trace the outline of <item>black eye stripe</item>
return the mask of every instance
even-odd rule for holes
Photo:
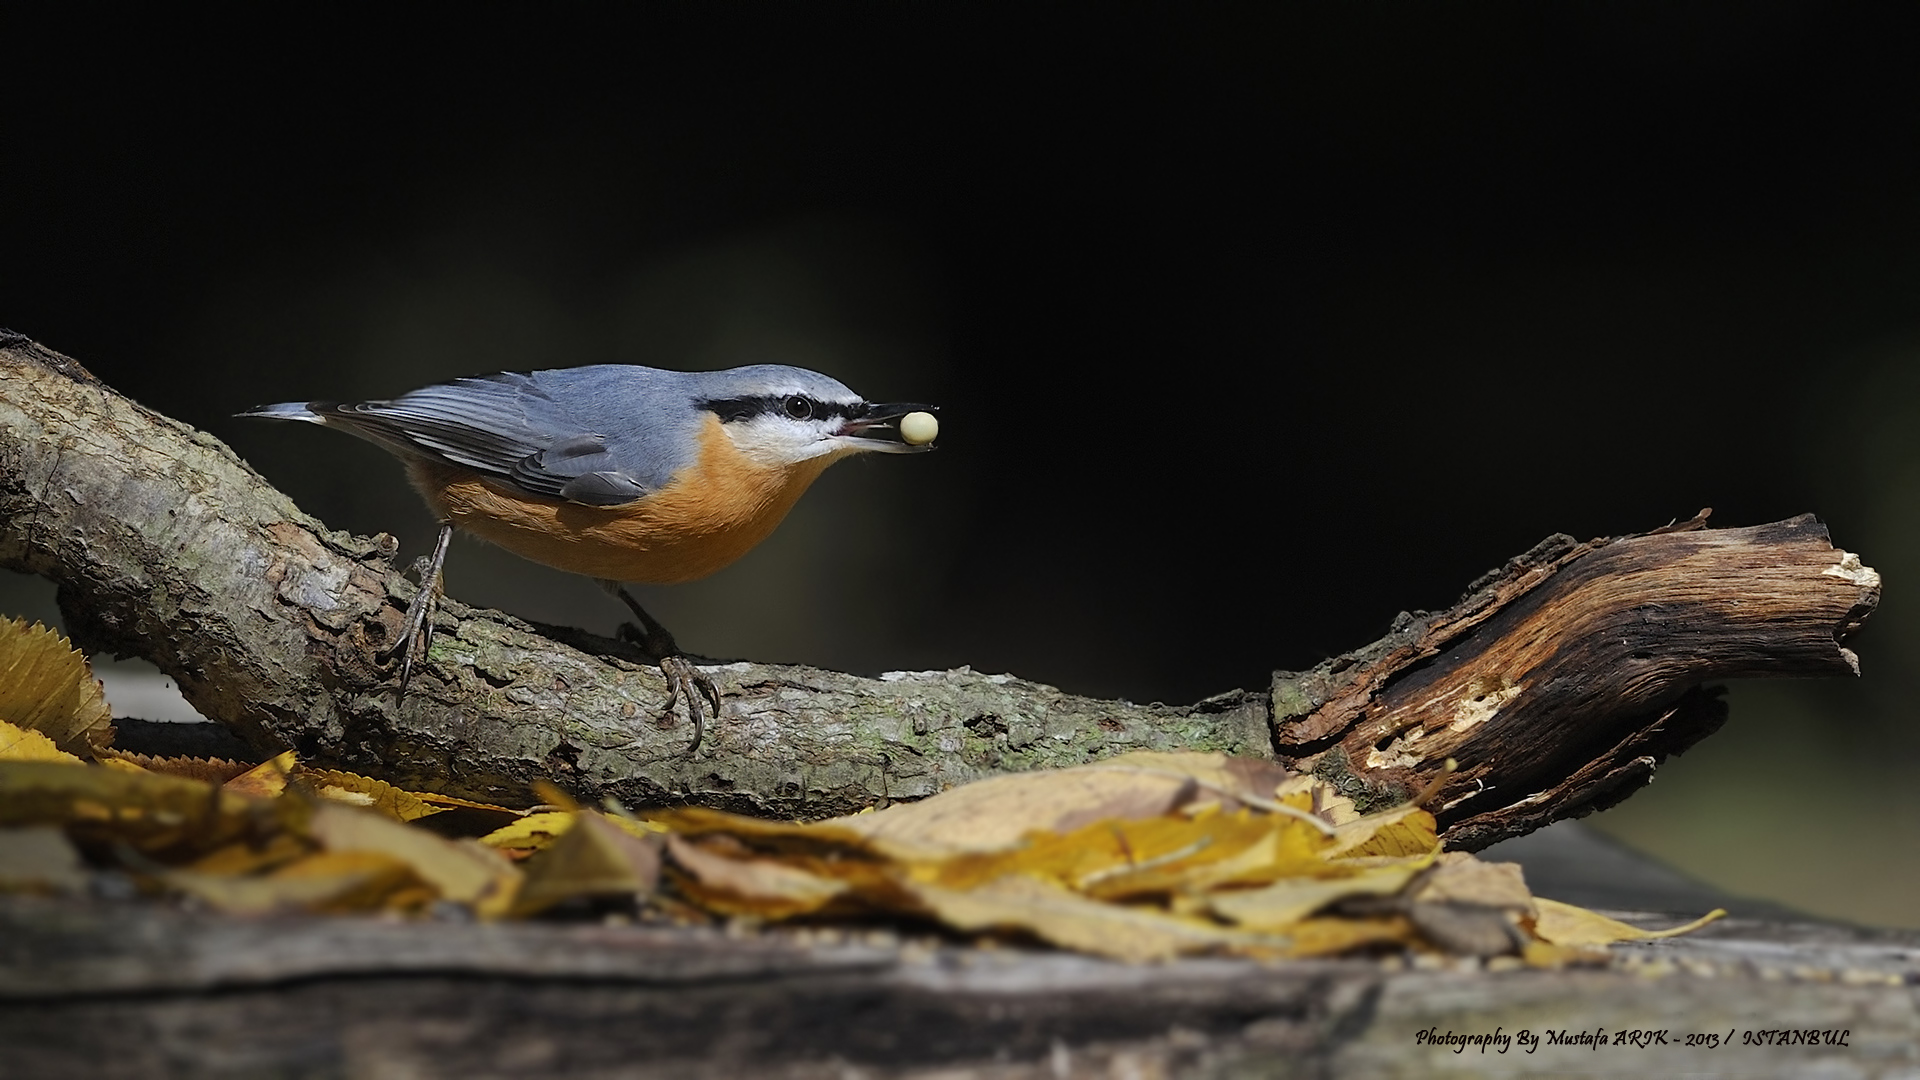
[[[850,418],[865,407],[858,403],[823,402],[802,394],[760,395],[727,398],[704,399],[699,404],[717,415],[723,423],[746,421],[759,416],[770,415],[801,419]]]

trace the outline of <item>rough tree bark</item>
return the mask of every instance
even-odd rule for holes
[[[1385,639],[1304,673],[1278,673],[1269,691],[1231,691],[1184,708],[1082,699],[1031,682],[964,669],[860,678],[808,668],[740,663],[712,668],[726,705],[697,754],[687,754],[688,730],[667,713],[663,680],[621,642],[445,602],[429,666],[396,703],[389,649],[414,588],[393,566],[394,541],[334,533],[301,512],[216,439],[119,396],[75,362],[16,335],[0,334],[0,565],[55,580],[71,636],[84,648],[146,657],[175,679],[194,706],[264,750],[291,746],[312,760],[424,789],[500,801],[524,800],[530,780],[548,776],[588,800],[610,793],[635,806],[687,801],[782,817],[819,817],[932,792],[991,772],[1069,764],[1141,747],[1263,755],[1322,770],[1361,796],[1397,797],[1424,789],[1451,757],[1461,765],[1433,798],[1451,845],[1470,848],[1615,801],[1648,779],[1660,760],[1711,732],[1725,713],[1704,679],[1858,673],[1842,642],[1875,607],[1879,579],[1809,517],[1751,529],[1705,530],[1703,518],[1643,536],[1585,543],[1555,536],[1482,581],[1449,612],[1404,616]]]

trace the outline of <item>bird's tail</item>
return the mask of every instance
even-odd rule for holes
[[[331,404],[326,402],[289,402],[259,406],[236,414],[236,416],[324,423],[326,418],[316,409]]]

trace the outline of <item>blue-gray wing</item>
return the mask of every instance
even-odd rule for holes
[[[465,467],[530,493],[591,505],[612,506],[634,501],[663,485],[679,462],[648,451],[655,439],[636,429],[618,413],[620,391],[645,389],[605,383],[618,375],[603,375],[599,384],[560,372],[536,372],[465,378],[416,390],[394,399],[353,403],[312,402],[303,407],[311,417],[345,429],[406,458],[423,458]],[[250,415],[298,419],[287,406],[268,406]]]

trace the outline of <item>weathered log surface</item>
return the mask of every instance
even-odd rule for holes
[[[1723,1075],[1748,1077],[1905,1075],[1920,1063],[1920,935],[1731,920],[1690,938],[1617,947],[1607,968],[1569,971],[1489,970],[1476,962],[1425,969],[1361,960],[1272,965],[1217,959],[1138,967],[1060,954],[970,950],[883,934],[829,940],[594,925],[404,925],[363,919],[244,919],[189,915],[155,904],[90,904],[0,896],[0,1071],[19,1076],[648,1077],[1166,1076]],[[1524,1028],[1542,1044],[1482,1052],[1420,1042],[1419,1033],[1516,1036]],[[1846,1045],[1751,1046],[1753,1032],[1823,1031]],[[1547,1032],[1605,1034],[1607,1045],[1552,1045]],[[1617,1031],[1664,1031],[1660,1043],[1614,1046]],[[1719,1046],[1686,1046],[1686,1035],[1716,1036]]]
[[[1459,766],[1430,800],[1451,847],[1469,850],[1611,805],[1649,781],[1658,763],[1715,731],[1726,717],[1724,702],[1703,681],[1757,675],[1858,675],[1858,659],[1840,644],[1877,605],[1881,579],[1855,556],[1831,547],[1825,527],[1810,515],[1765,526],[1709,531],[1702,515],[1647,535],[1583,543],[1555,536],[1493,573],[1449,612],[1403,616],[1387,638],[1304,673],[1278,673],[1273,684],[1276,749],[1282,761],[1341,779],[1356,793],[1397,801],[1426,788],[1452,758]]]
[[[818,817],[931,793],[991,772],[1073,764],[1135,748],[1213,750],[1273,757],[1324,771],[1361,797],[1400,798],[1425,789],[1451,758],[1461,765],[1432,798],[1451,846],[1473,848],[1609,804],[1645,782],[1662,759],[1711,732],[1725,712],[1704,679],[1857,673],[1843,642],[1876,605],[1880,580],[1809,517],[1748,529],[1706,530],[1701,519],[1643,536],[1583,543],[1555,536],[1483,580],[1449,612],[1405,616],[1383,640],[1302,673],[1277,673],[1269,692],[1232,691],[1185,708],[1086,699],[1022,680],[961,670],[862,678],[805,668],[741,663],[710,667],[726,703],[696,755],[685,723],[668,712],[663,680],[621,642],[445,602],[432,655],[403,702],[396,702],[390,648],[414,587],[393,568],[393,540],[333,533],[301,512],[216,439],[120,397],[71,360],[15,335],[0,335],[0,565],[55,580],[70,633],[83,648],[146,657],[175,679],[194,706],[266,750],[292,746],[312,761],[374,774],[395,784],[505,802],[525,801],[531,780],[550,777],[589,801],[611,794],[633,805],[692,802],[781,817]]]

